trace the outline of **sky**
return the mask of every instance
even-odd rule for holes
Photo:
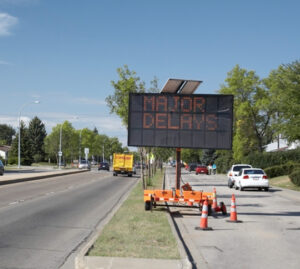
[[[150,88],[150,81],[157,77],[160,90],[169,78],[191,79],[203,81],[195,93],[202,94],[215,94],[224,83],[228,73],[236,65],[249,70],[254,70],[260,78],[264,78],[281,64],[287,64],[299,60],[300,48],[300,0],[254,0],[250,1],[232,0],[223,1],[177,0],[0,0],[0,124],[9,124],[16,129],[19,115],[26,123],[35,116],[39,117],[45,124],[47,132],[51,133],[52,128],[66,120],[70,121],[75,129],[87,128],[92,129],[97,128],[99,133],[118,137],[123,146],[127,146],[127,132],[119,117],[111,113],[104,99],[115,92],[110,81],[118,81],[117,68],[127,65]],[[34,104],[37,99],[40,103]]]

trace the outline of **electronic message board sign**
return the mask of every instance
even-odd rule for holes
[[[179,94],[131,93],[129,98],[128,133],[128,146],[174,147],[179,148],[225,149],[231,149],[232,145],[233,99],[233,95],[209,95],[191,94],[189,95]]]

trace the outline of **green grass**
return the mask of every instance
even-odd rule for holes
[[[269,181],[272,186],[284,188],[297,191],[300,191],[300,186],[298,186],[291,182],[290,178],[286,175],[287,176],[282,176],[269,179]]]
[[[123,204],[108,224],[104,228],[101,234],[88,254],[90,256],[105,256],[122,257],[145,258],[170,259],[180,259],[176,240],[173,234],[167,218],[165,208],[156,209],[152,211],[145,211],[144,207],[142,183],[140,181],[137,186],[133,189],[128,198]],[[153,180],[153,186],[159,186],[161,189],[161,185],[163,174],[159,172]]]

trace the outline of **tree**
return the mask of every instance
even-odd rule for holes
[[[98,130],[95,126],[93,130],[94,134],[98,135]]]
[[[105,156],[108,158],[114,154],[112,153],[122,153],[126,150],[122,147],[122,144],[118,139],[117,137],[107,138],[106,151],[107,155]]]
[[[128,127],[128,113],[129,93],[145,92],[145,83],[140,81],[140,78],[136,76],[136,72],[129,70],[127,64],[122,68],[117,68],[117,72],[119,76],[119,80],[116,82],[111,80],[111,83],[115,90],[114,95],[110,95],[106,98],[106,102],[110,109],[110,112],[118,115],[121,119],[124,126]]]
[[[222,94],[234,94],[234,125],[233,148],[233,157],[236,162],[242,161],[243,156],[247,156],[250,152],[257,151],[261,152],[264,150],[264,146],[270,142],[272,138],[272,131],[270,127],[270,121],[274,112],[270,104],[270,99],[268,91],[263,87],[264,85],[254,71],[248,71],[241,68],[237,65],[228,73],[228,77],[226,79],[226,85],[223,84],[219,92]]]
[[[21,159],[20,160],[21,165],[31,165],[33,162],[33,157],[31,145],[29,137],[29,133],[23,121],[21,121],[20,124],[21,139],[20,144],[20,155]],[[19,134],[17,134],[16,138],[13,140],[11,153],[9,161],[11,163],[15,163],[17,162],[18,154],[18,148]]]
[[[58,156],[60,140],[60,128],[62,128],[62,146],[63,158],[66,162],[70,162],[78,158],[79,150],[79,135],[75,130],[70,122],[66,121],[62,124],[63,125],[59,124],[52,128],[52,132],[46,137],[45,142],[45,151],[50,159],[54,161],[58,162]]]
[[[44,142],[44,140],[47,135],[45,128],[45,126],[42,122],[38,117],[35,117],[30,121],[28,131],[29,142],[31,146],[31,151],[35,162],[38,162],[45,159]]]
[[[273,108],[276,112],[273,117],[272,126],[276,131],[276,135],[281,134],[291,142],[298,140],[300,140],[300,61],[296,61],[286,65],[281,65],[275,70],[271,71],[268,78],[264,80],[265,85],[270,91],[270,102]]]
[[[204,150],[203,150],[201,159],[201,163],[206,165],[214,163],[217,157],[216,152],[214,149],[206,149]]]
[[[155,75],[153,79],[150,83],[151,85],[151,86],[148,90],[149,93],[159,93],[160,91],[160,89],[158,87],[158,79]]]
[[[181,158],[184,162],[189,163],[199,163],[202,155],[202,150],[196,149],[182,149],[181,154]]]
[[[100,155],[95,144],[95,138],[97,135],[95,132],[87,128],[85,128],[81,130],[81,156],[85,156],[84,153],[84,148],[89,148],[89,156],[91,156]]]
[[[12,143],[12,138],[16,133],[14,129],[10,126],[6,124],[0,124],[0,145],[11,145]]]

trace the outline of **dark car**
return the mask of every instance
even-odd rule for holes
[[[197,164],[196,163],[193,163],[189,164],[189,169],[188,167],[189,171],[190,172],[195,171],[197,167]]]
[[[207,174],[208,176],[208,171],[207,166],[203,165],[198,165],[196,168],[195,173],[196,171],[196,175],[201,174]]]
[[[141,169],[142,166],[141,163],[137,163],[136,165],[135,163],[135,168],[137,169]],[[146,169],[147,167],[145,163],[143,163],[143,169]]]
[[[3,175],[4,173],[4,166],[1,160],[0,161],[0,175]]]
[[[99,167],[98,165],[98,170],[105,170],[109,171],[109,164],[106,162],[100,162]]]

